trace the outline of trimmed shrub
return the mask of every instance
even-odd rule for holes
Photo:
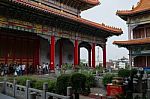
[[[119,69],[118,76],[121,77],[125,77],[123,78],[128,77],[130,76],[130,70],[125,69],[121,69],[120,71]]]
[[[93,75],[86,75],[86,86],[92,88],[90,87],[95,87],[95,79]]]
[[[131,69],[130,73],[130,77],[131,75],[132,77],[136,75],[138,71],[136,70],[138,69]]]
[[[120,71],[119,69],[118,76],[121,77],[127,77],[132,76],[132,77],[136,75],[137,73],[137,69],[133,69],[129,70],[125,69],[121,69]]]
[[[80,93],[84,90],[85,90],[86,76],[84,74],[78,73],[74,73],[73,75],[72,73],[71,80],[71,84],[74,91],[75,92]]]
[[[67,87],[70,86],[70,75],[68,74],[64,74],[62,75],[57,78],[56,89],[56,93],[64,95],[68,94],[67,93]]]
[[[33,85],[36,81],[36,79],[31,77],[25,76],[21,76],[17,78],[16,77],[17,83],[17,84],[21,85],[26,86],[26,80],[30,80],[31,82],[31,87],[33,87]]]
[[[56,91],[56,81],[52,80],[50,80],[45,82],[48,82],[48,92],[52,92],[55,93]]]
[[[109,83],[112,83],[113,76],[114,77],[116,76],[113,74],[107,73],[109,74],[104,75],[103,79],[102,80],[104,86],[105,86]]]
[[[88,90],[86,90],[86,76],[84,74],[78,73],[74,73],[73,75],[72,73],[71,80],[71,84],[75,95],[75,99],[79,99],[79,94],[81,93],[82,94],[87,94]],[[86,92],[87,93],[85,93],[85,92]]]
[[[38,82],[37,80],[34,84],[33,88],[42,90],[43,88],[43,83],[46,81],[40,80]]]
[[[51,92],[55,92],[56,86],[56,81],[46,79],[44,80],[38,79],[31,77],[25,76],[21,76],[17,78],[16,77],[17,83],[17,84],[21,85],[26,86],[26,80],[30,80],[31,82],[31,87],[33,88],[42,90],[43,88],[44,81],[45,82],[49,83],[48,84],[48,91]]]
[[[56,84],[56,82],[51,80],[37,80],[34,84],[33,88],[39,89],[42,90],[43,88],[44,81],[45,82],[49,83],[48,84],[48,92],[55,92]]]

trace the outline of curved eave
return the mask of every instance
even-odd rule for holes
[[[81,7],[81,11],[83,11],[94,7],[100,4],[101,3],[97,0],[81,0],[81,2],[86,3],[84,7]]]
[[[79,19],[80,24],[81,23],[84,23],[85,24],[96,28],[107,32],[111,35],[110,36],[114,35],[118,36],[122,34],[123,34],[123,33],[122,29],[117,28],[104,25],[105,24],[100,24],[87,20],[82,18],[78,18],[77,20],[74,21],[76,21]]]
[[[145,10],[135,11],[130,10],[124,11],[117,11],[116,14],[117,15],[124,20],[127,21],[127,17],[137,16],[135,15],[139,14],[137,15],[141,14],[145,14],[150,12],[150,9],[143,9]]]
[[[95,29],[96,30],[101,30],[105,31],[108,35],[109,36],[117,35],[115,36],[117,36],[122,34],[123,32],[121,29],[108,26],[104,25],[105,24],[100,24],[87,20],[82,18],[69,15],[68,14],[56,11],[54,11],[46,7],[44,7],[41,5],[37,5],[32,3],[31,5],[29,2],[21,1],[12,1],[11,3],[26,7],[31,8],[29,9],[37,10],[41,12],[43,12],[43,14],[47,14],[51,15],[52,14],[60,17],[64,17],[64,18],[73,22],[80,23],[80,24],[88,26]]]
[[[120,41],[114,41],[113,44],[118,45],[120,47],[126,47],[134,45],[134,46],[137,45],[141,45],[150,44],[150,38],[146,38],[144,39],[138,39],[134,40]]]
[[[80,0],[84,2],[92,5],[95,6],[99,4],[100,4],[99,0]]]

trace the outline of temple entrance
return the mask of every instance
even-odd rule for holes
[[[7,64],[9,65],[14,63],[21,64],[30,65],[34,65],[34,66],[38,64],[39,64],[39,41],[37,37],[38,36],[32,35],[30,34],[32,33],[28,33],[28,34],[25,32],[18,31],[12,30],[0,30],[0,63]]]
[[[72,42],[68,39],[64,38],[60,38],[62,39],[57,40],[55,47],[55,65],[60,67],[65,64],[72,65],[74,64],[74,46]]]
[[[90,60],[85,60],[88,59],[89,55],[88,57],[88,51],[85,47],[81,47],[80,49],[79,47],[80,52],[79,61],[80,59],[79,64],[83,64],[87,66],[89,66],[89,63],[88,65],[89,61]]]
[[[81,42],[79,45],[79,53],[80,54],[81,49],[85,51],[86,51],[86,57],[88,57],[87,60],[88,58],[87,63],[86,65],[89,67],[91,67],[91,45],[89,43],[85,42]],[[81,56],[79,54],[79,63],[81,62],[80,58]]]
[[[102,60],[103,62],[103,51],[101,46],[100,45],[96,45],[96,46],[95,50],[96,48],[95,52],[96,50],[95,54],[96,62],[96,66],[98,66],[102,67],[103,63]]]

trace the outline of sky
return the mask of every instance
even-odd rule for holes
[[[118,48],[118,46],[111,44],[116,40],[127,40],[128,38],[128,30],[126,22],[121,19],[121,18],[116,15],[116,11],[119,10],[130,10],[134,4],[135,7],[139,1],[140,0],[100,0],[100,2],[101,4],[95,7],[88,10],[84,11],[81,13],[81,17],[95,22],[98,23],[104,23],[104,24],[120,28],[122,29],[124,34],[123,34],[120,36],[114,36],[110,38],[108,38],[107,45],[107,62],[109,59],[113,59],[114,60],[122,58],[124,56],[128,58],[128,50],[124,48]],[[102,61],[102,50],[100,47],[98,52],[98,48],[96,46],[96,60],[98,60]],[[81,50],[81,59],[87,59],[88,55],[87,52],[83,47]],[[98,54],[99,51],[99,56]]]

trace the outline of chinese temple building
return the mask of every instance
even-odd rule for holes
[[[103,66],[106,67],[106,42],[108,38],[114,35],[118,36],[118,35],[122,34],[122,30],[120,29],[104,25],[105,24],[100,24],[84,19],[80,17],[80,13],[85,10],[89,9],[95,6],[100,4],[98,0],[0,0],[0,63],[9,64],[15,62],[18,64],[22,64],[31,65],[35,66],[43,63],[44,62],[50,64],[50,70],[54,70],[56,65],[60,66],[65,63],[72,64],[75,66],[79,65],[80,61],[80,47],[84,47],[88,50],[89,56],[88,61],[89,59],[89,66],[95,68],[95,46],[100,46],[103,50]]]
[[[120,11],[117,12],[117,15],[121,17],[121,18],[127,22],[128,26],[128,39],[130,40],[124,41],[115,41],[114,44],[116,44],[120,47],[124,47],[128,49],[129,51],[129,57],[131,67],[133,62],[134,64],[134,66],[137,67],[150,67],[150,1],[148,0],[140,0],[140,1],[137,5],[137,6],[132,8],[132,10]]]

